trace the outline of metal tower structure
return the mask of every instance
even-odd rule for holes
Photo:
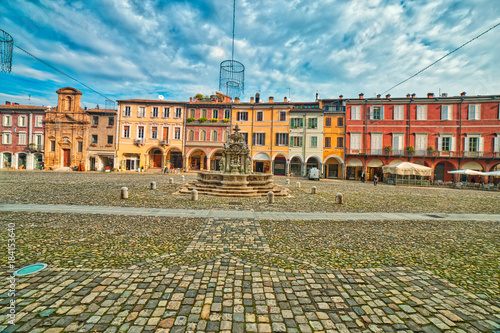
[[[240,95],[244,93],[244,65],[240,62],[234,60],[234,49],[235,27],[235,0],[233,0],[233,14],[232,37],[232,47],[231,60],[226,60],[222,61],[220,65],[219,86],[219,90],[223,92],[227,95],[233,98],[242,96]]]
[[[0,29],[0,72],[11,73],[12,60],[13,46],[14,45],[12,36],[3,30]]]

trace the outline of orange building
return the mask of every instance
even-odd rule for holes
[[[331,179],[344,179],[344,150],[345,144],[344,140],[345,134],[345,101],[340,97],[339,99],[327,100],[323,100],[319,103],[324,113],[323,128],[324,135],[323,154],[323,166],[324,164],[323,174],[324,178]]]

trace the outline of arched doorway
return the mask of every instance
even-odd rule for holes
[[[26,169],[27,158],[27,154],[25,153],[19,153],[18,156],[18,169]]]
[[[284,156],[280,155],[278,156],[276,156],[273,162],[273,165],[274,175],[286,175],[286,159]]]
[[[302,162],[300,158],[298,157],[294,157],[291,159],[290,166],[290,175],[293,176],[301,176],[302,172]]]
[[[363,164],[361,160],[357,158],[352,158],[347,162],[346,171],[346,179],[355,180],[360,178],[362,172]]]
[[[312,168],[316,168],[320,169],[320,164],[319,160],[315,157],[309,157],[306,163],[306,170],[305,175],[308,175],[310,169]]]
[[[2,167],[5,168],[10,168],[12,164],[12,154],[7,152],[6,152],[4,153],[3,154],[3,162]]]
[[[155,148],[156,149],[152,149],[150,153],[150,167],[155,168],[161,168],[162,166],[162,161],[163,153],[161,149]]]
[[[254,170],[255,172],[268,173],[270,172],[271,163],[271,159],[267,153],[257,153],[254,157],[253,159],[254,163]]]
[[[453,175],[448,173],[448,171],[454,170],[454,169],[453,165],[449,162],[445,161],[436,164],[435,168],[434,166],[434,181],[439,181],[448,182],[453,180]]]
[[[372,159],[367,165],[367,172],[366,179],[371,181],[374,177],[374,175],[378,175],[377,176],[382,183],[383,179],[383,174],[382,170],[383,162],[379,159]]]
[[[43,155],[41,154],[35,154],[34,157],[34,169],[42,169],[43,161]]]
[[[201,151],[202,150],[197,150],[192,153],[189,158],[188,165],[190,170],[203,170],[207,168],[207,158],[205,152]]]
[[[341,162],[340,164],[336,157],[330,157],[325,161],[324,174],[325,174],[325,178],[330,179],[337,179],[341,178]]]
[[[176,149],[171,149],[167,154],[166,161],[166,165],[170,167],[170,168],[174,168],[178,169],[183,167],[183,161],[182,152]]]
[[[210,170],[220,171],[220,166],[219,164],[222,157],[222,151],[218,150],[213,154],[210,160]]]

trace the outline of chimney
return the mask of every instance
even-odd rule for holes
[[[190,104],[193,100],[193,97],[190,97]]]
[[[389,99],[391,95],[389,94],[388,93],[385,97],[387,98],[385,99]]]
[[[341,99],[343,99],[343,95],[339,95],[339,99],[343,100]]]
[[[377,98],[380,99],[381,98],[381,94],[377,94]]]
[[[359,95],[359,99],[363,99],[364,95],[365,94],[361,93]]]
[[[406,98],[410,98],[410,94],[408,93],[406,96]]]
[[[269,103],[273,103],[274,102],[274,98],[275,97],[271,96],[269,98]]]
[[[319,93],[316,93],[316,99],[314,100],[318,101],[319,97]]]
[[[255,103],[259,103],[260,101],[260,94],[258,93],[256,93],[255,98]]]
[[[10,101],[6,101],[5,104],[6,105],[11,105],[11,102]]]
[[[254,102],[254,97],[250,97],[250,103],[253,104]]]
[[[284,97],[284,102],[287,103],[287,97]]]
[[[234,99],[234,103],[240,103],[240,101],[239,97],[235,97]]]
[[[463,96],[461,97],[466,96],[466,92],[462,92],[461,94],[460,92],[460,96]]]
[[[427,98],[433,98],[434,96],[434,94],[432,93],[427,93]]]
[[[411,95],[412,98],[415,98],[416,96],[415,92],[414,94],[413,92]]]

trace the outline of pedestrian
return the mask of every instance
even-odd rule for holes
[[[378,177],[375,173],[373,180],[374,178],[374,186],[377,186],[378,181]]]
[[[365,182],[365,178],[366,176],[364,172],[362,172],[361,176],[361,180],[363,184]]]

